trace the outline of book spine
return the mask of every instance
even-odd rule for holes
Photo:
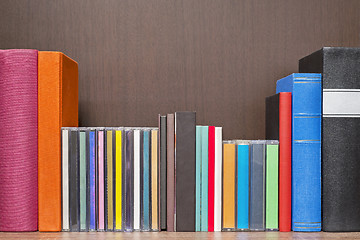
[[[63,128],[62,133],[62,231],[68,231],[70,230],[69,217],[69,130]]]
[[[279,159],[278,158],[278,154],[279,150],[278,141],[274,141],[270,140],[271,141],[267,141],[266,150],[266,198],[265,196],[266,202],[266,215],[265,213],[266,218],[265,220],[266,226],[265,226],[267,230],[278,230],[278,163]]]
[[[196,126],[196,206],[195,213],[196,211],[195,227],[195,231],[201,231],[201,175],[202,155],[202,136],[201,138],[202,132],[202,126]]]
[[[88,178],[89,186],[89,230],[92,231],[96,231],[96,176],[95,178],[96,172],[96,157],[95,159],[96,151],[96,146],[95,131],[91,130],[88,134],[89,138],[89,165],[88,163],[89,169],[89,180]]]
[[[0,152],[0,217],[0,231],[37,231],[38,227],[38,209],[41,210],[41,205],[51,210],[56,209],[56,226],[58,232],[61,227],[61,202],[60,141],[60,127],[56,128],[56,145],[51,146],[57,151],[54,161],[56,168],[56,193],[52,192],[55,197],[56,205],[47,205],[46,201],[42,202],[38,197],[38,193],[42,193],[42,186],[38,184],[38,173],[38,165],[41,169],[42,164],[38,162],[38,115],[38,53],[36,50],[24,49],[15,49],[11,50],[0,50],[0,90],[1,94],[0,101],[0,121],[1,125],[0,140],[1,145]],[[44,194],[50,194],[45,189]],[[43,167],[45,171],[50,168]],[[41,177],[39,183],[43,182]]]
[[[167,117],[167,232],[174,232],[175,204],[175,133],[175,129],[174,114],[168,114]]]
[[[158,231],[159,229],[158,206],[158,144],[158,130],[151,130],[151,217],[151,229],[154,231]]]
[[[106,230],[109,231],[113,231],[114,227],[113,223],[114,221],[113,212],[114,214],[113,207],[113,131],[111,130],[106,130],[106,157],[107,155],[106,162],[106,168],[107,172],[106,174],[107,178],[106,182],[107,196],[107,206],[106,210],[107,220]]]
[[[251,151],[250,174],[250,205],[249,226],[250,230],[257,231],[265,231],[265,141],[251,141]]]
[[[98,152],[98,159],[97,157],[98,163],[98,193],[98,219],[97,230],[100,231],[104,231],[105,229],[104,222],[105,218],[104,216],[104,212],[105,198],[104,200],[105,192],[104,187],[105,183],[104,178],[104,132],[103,130],[99,130],[98,132],[97,130]]]
[[[126,130],[126,147],[125,170],[125,179],[123,187],[124,187],[125,193],[125,214],[125,228],[124,230],[128,232],[134,230],[133,211],[133,198],[134,200],[133,191],[133,171],[134,167],[133,163],[134,159],[134,134],[133,130]]]
[[[214,203],[214,231],[221,231],[222,207],[222,161],[223,157],[222,144],[222,127],[215,127],[215,183],[214,196],[215,194]]]
[[[292,191],[292,227],[293,231],[321,231],[321,92],[321,77],[316,78],[309,78],[306,83],[301,79],[294,78],[294,89],[292,103],[293,109],[292,120],[293,138],[292,147],[293,151],[292,160]],[[306,195],[308,189],[312,189],[312,194]]]
[[[79,138],[80,144],[79,142],[80,156],[80,160],[79,164],[80,176],[79,175],[80,181],[80,231],[86,231],[86,219],[87,215],[86,206],[87,201],[86,194],[86,132],[84,131],[80,131],[79,134]]]
[[[176,138],[175,151],[175,162],[176,168],[175,179],[175,190],[176,194],[175,201],[176,219],[175,230],[181,232],[187,231],[194,232],[195,230],[195,177],[196,155],[196,112],[175,112],[175,134]]]
[[[291,93],[287,92],[281,92],[279,98],[279,164],[279,231],[283,232],[287,232],[291,231],[291,166],[291,146],[292,142],[291,133],[292,112],[291,101]]]
[[[134,163],[133,161],[134,167],[134,173],[133,177],[134,185],[134,190],[133,188],[134,194],[133,213],[134,219],[134,230],[140,230],[140,130],[134,130]]]
[[[213,126],[209,126],[208,137],[208,231],[213,233],[214,229],[214,201],[215,179],[215,127]]]
[[[207,232],[208,230],[208,139],[209,127],[207,126],[202,126],[202,154],[201,175],[201,231]]]
[[[79,169],[79,153],[78,130],[70,130],[70,157],[69,178],[70,188],[69,186],[70,205],[69,203],[70,219],[70,232],[79,232],[79,218],[80,213],[79,204],[80,206],[79,199],[79,173],[78,175]]]
[[[144,137],[143,146],[143,207],[144,219],[143,226],[144,230],[149,231],[150,229],[150,130],[144,130],[143,137]]]
[[[235,144],[233,143],[224,142],[223,147],[223,211],[223,215],[222,230],[224,231],[235,230]]]
[[[123,157],[123,153],[122,149],[123,142],[122,135],[123,131],[121,130],[116,130],[115,133],[115,142],[116,146],[115,161],[115,167],[116,171],[115,176],[115,228],[113,228],[117,231],[122,231],[123,229],[123,224],[122,226],[123,221],[122,212],[122,197],[123,193],[122,191],[123,167],[122,169],[123,160],[122,162]]]
[[[167,196],[166,192],[167,186],[166,188],[166,183],[167,173],[166,175],[167,167],[167,146],[166,148],[167,140],[166,141],[167,133],[166,131],[167,129],[166,123],[167,125],[167,117],[165,116],[160,116],[160,124],[159,128],[160,134],[160,141],[159,146],[160,148],[159,152],[160,156],[160,227],[162,230],[166,230],[166,196]]]
[[[236,228],[240,230],[245,230],[249,229],[249,144],[242,144],[237,146],[237,217],[237,224]]]

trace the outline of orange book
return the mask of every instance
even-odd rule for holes
[[[235,227],[235,143],[228,141],[224,141],[223,148],[223,230],[233,230]]]
[[[61,127],[74,127],[78,126],[78,64],[74,61],[62,53],[58,52],[43,52],[39,51],[38,56],[38,205],[39,217],[38,221],[39,227],[39,231],[62,231],[61,220],[62,213],[61,208]]]

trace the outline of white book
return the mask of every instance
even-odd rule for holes
[[[65,231],[69,231],[69,158],[68,137],[68,130],[62,130],[62,230]]]
[[[140,230],[140,130],[134,130],[134,230]]]
[[[214,193],[215,197],[214,202],[214,231],[221,231],[221,225],[222,225],[221,221],[222,217],[222,154],[222,127],[215,127],[215,188]]]

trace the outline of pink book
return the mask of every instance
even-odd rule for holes
[[[102,130],[98,132],[98,205],[98,231],[104,231],[104,130],[103,132]]]

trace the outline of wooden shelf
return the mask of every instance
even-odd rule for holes
[[[360,232],[338,233],[321,232],[317,233],[281,232],[230,232],[207,233],[203,232],[191,233],[175,232],[177,233],[163,232],[156,233],[142,232],[125,233],[117,232],[91,232],[71,233],[67,232],[45,233],[41,232],[13,233],[8,233],[2,232],[0,235],[0,239],[166,239],[170,238],[193,239],[232,239],[236,238],[243,239],[257,239],[261,238],[270,239],[342,239],[346,238],[351,239],[360,239]]]

